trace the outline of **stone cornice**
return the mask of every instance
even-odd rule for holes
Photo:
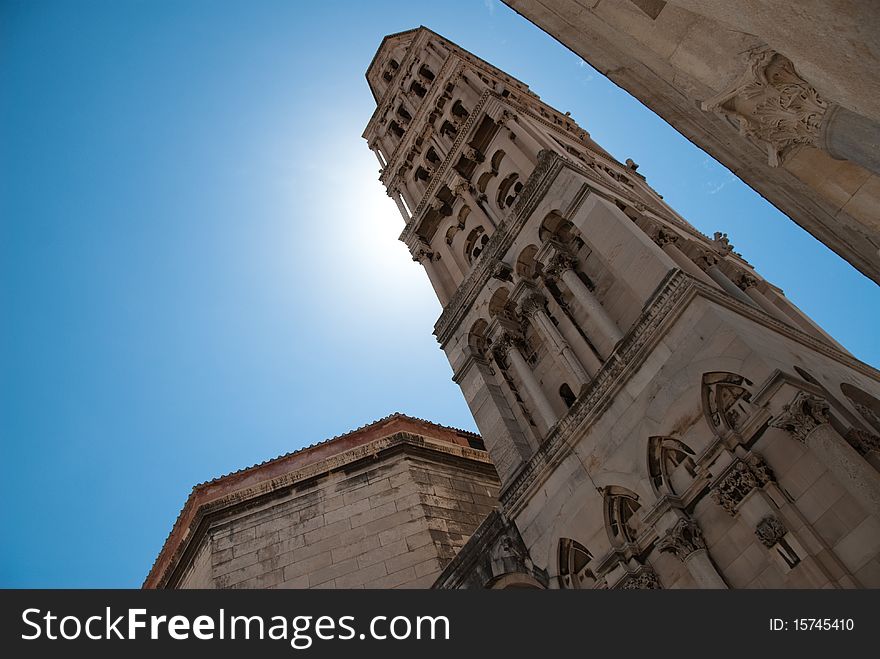
[[[500,494],[502,508],[508,515],[514,515],[527,499],[544,481],[552,466],[557,464],[573,450],[573,443],[601,415],[614,399],[616,393],[642,364],[656,344],[695,297],[699,296],[732,310],[749,319],[880,382],[880,371],[829,345],[800,330],[783,323],[763,311],[745,304],[727,294],[676,269],[671,271],[660,284],[638,319],[570,410],[549,432],[546,438],[532,457],[504,487]]]
[[[467,461],[473,464],[492,469],[492,464],[487,452],[435,439],[408,431],[401,431],[358,445],[316,462],[310,463],[273,477],[241,487],[232,487],[230,491],[202,498],[198,488],[194,488],[169,538],[144,583],[143,588],[162,588],[167,586],[187,553],[193,551],[211,523],[221,511],[250,502],[255,502],[324,474],[351,466],[365,459],[377,459],[384,453],[402,448],[412,450],[424,450],[436,455]]]

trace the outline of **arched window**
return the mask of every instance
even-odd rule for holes
[[[461,119],[465,119],[469,116],[469,112],[465,108],[460,100],[456,100],[451,109],[451,114]]]
[[[469,234],[466,240],[464,249],[466,258],[470,264],[474,263],[480,255],[488,242],[489,238],[482,226],[476,226]]]
[[[560,589],[569,589],[590,588],[596,581],[595,576],[588,566],[593,557],[588,549],[576,541],[569,538],[560,538],[558,550],[558,577]]]
[[[567,408],[571,408],[576,401],[576,397],[569,385],[567,383],[563,383],[560,387],[559,394]]]
[[[399,68],[399,64],[398,63],[394,58],[389,61],[389,65],[392,70],[395,70]]]
[[[399,138],[402,138],[404,134],[404,130],[397,122],[392,120],[389,124],[389,128],[391,132]]]
[[[435,75],[433,73],[427,65],[422,65],[418,71],[418,75],[430,83],[435,79]]]
[[[517,181],[518,177],[518,173],[513,173],[508,176],[500,183],[496,197],[496,202],[500,208],[508,208],[513,205],[515,199],[522,187]]]
[[[671,494],[680,494],[676,484],[682,485],[694,478],[696,473],[693,450],[680,440],[671,437],[653,436],[648,438],[648,469],[652,485],[656,491]]]
[[[458,132],[456,128],[452,123],[448,121],[444,121],[442,125],[440,130],[440,134],[448,136],[454,140]]]
[[[427,91],[424,86],[423,86],[417,81],[413,81],[410,86],[410,91],[414,93],[421,98],[425,96]]]
[[[517,260],[515,268],[516,273],[524,279],[529,280],[535,278],[538,273],[538,263],[536,259],[536,255],[538,251],[538,247],[532,244],[525,247],[520,254]]]
[[[636,513],[641,508],[636,494],[624,488],[612,486],[605,489],[604,497],[606,524],[609,537],[613,545],[618,546],[635,542],[639,528]]]
[[[573,224],[554,211],[548,214],[543,221],[539,229],[539,237],[542,242],[546,242],[549,240],[554,240],[563,244],[568,244],[574,239],[575,231]]]
[[[485,193],[489,183],[494,175],[492,172],[484,172],[479,178],[477,182],[477,188],[480,193]]]
[[[738,430],[745,418],[751,414],[750,393],[747,387],[752,385],[751,381],[737,374],[726,372],[710,372],[704,374],[702,378],[702,394],[703,410],[711,429],[718,431],[725,429]]]
[[[409,123],[412,119],[411,115],[402,104],[397,108],[397,113],[405,123]]]
[[[441,160],[433,147],[430,147],[427,151],[425,156],[426,160],[436,166],[441,164]]]
[[[504,158],[505,154],[504,150],[499,149],[491,158],[491,169],[496,175],[499,171],[500,165]]]

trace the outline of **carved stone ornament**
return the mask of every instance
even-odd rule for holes
[[[545,276],[551,279],[558,279],[564,271],[574,269],[577,263],[576,259],[568,254],[561,252],[557,252],[551,259],[544,271]]]
[[[663,589],[656,574],[652,569],[646,569],[633,574],[627,575],[620,583],[618,588],[626,590],[631,589]]]
[[[727,233],[715,232],[714,234],[712,243],[716,250],[719,254],[726,255],[733,251],[733,245],[730,244]]]
[[[655,243],[662,248],[664,246],[668,244],[674,244],[679,240],[679,236],[672,232],[668,231],[663,228],[658,226],[651,236]]]
[[[710,496],[713,501],[721,506],[732,516],[736,514],[738,504],[754,489],[762,486],[774,480],[773,473],[761,456],[753,454],[746,460],[737,459],[727,473],[710,491]]]
[[[521,304],[521,310],[524,315],[529,317],[537,313],[544,312],[545,304],[545,298],[541,295],[537,293],[533,293],[524,299]]]
[[[876,452],[880,452],[880,437],[869,432],[856,428],[851,428],[847,434],[846,439],[849,444],[861,455],[865,456],[872,451]]]
[[[522,338],[509,332],[504,332],[494,341],[493,348],[493,352],[497,355],[506,356],[511,350],[520,348],[523,344]]]
[[[816,143],[823,118],[829,105],[813,87],[798,75],[789,59],[767,47],[754,51],[749,55],[745,72],[726,90],[702,103],[702,110],[714,112],[737,122],[741,134],[758,141],[766,148],[769,165],[776,167],[792,152],[804,145]]]
[[[817,427],[829,422],[829,406],[826,401],[800,390],[792,402],[783,407],[783,412],[770,422],[770,426],[788,431],[792,436],[800,441],[805,442],[808,435]]]
[[[667,533],[658,545],[659,551],[674,553],[679,560],[684,560],[695,551],[706,548],[706,544],[699,526],[697,522],[690,518],[681,518]]]
[[[737,285],[741,290],[746,291],[757,286],[758,282],[757,278],[743,271],[738,278],[736,282]]]
[[[757,524],[755,533],[760,540],[766,547],[771,548],[781,540],[786,535],[787,530],[782,522],[776,517],[772,515],[768,515]]]

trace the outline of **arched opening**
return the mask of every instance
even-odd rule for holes
[[[504,150],[500,149],[493,154],[490,163],[492,172],[497,175],[499,171],[500,166],[505,154]]]
[[[419,70],[418,73],[419,76],[429,82],[429,83],[434,81],[435,77],[434,73],[431,70],[427,65],[422,65]]]
[[[508,208],[512,206],[519,192],[522,188],[522,185],[518,183],[518,173],[513,173],[509,175],[500,183],[496,197],[496,202],[500,208]]]
[[[596,578],[588,566],[593,557],[590,551],[581,544],[571,538],[560,538],[558,549],[558,579],[560,589],[580,589],[592,587],[596,583]]]
[[[485,233],[485,229],[481,226],[477,226],[469,233],[465,243],[464,252],[469,264],[473,264],[478,258],[484,249],[489,240],[489,236]]]
[[[392,120],[389,124],[389,128],[392,133],[399,138],[402,138],[404,134],[404,130],[397,122]]]
[[[565,245],[571,242],[575,236],[575,229],[573,224],[554,211],[548,214],[543,221],[539,229],[539,237],[542,242],[546,242],[549,240],[554,240]]]
[[[490,299],[488,307],[489,314],[493,317],[498,316],[511,316],[509,307],[510,303],[509,298],[509,291],[506,287],[502,287],[495,291]]]
[[[408,123],[412,120],[412,116],[402,104],[397,108],[397,115],[402,119],[404,123]]]
[[[604,496],[606,526],[612,545],[619,546],[635,542],[639,529],[639,521],[637,515],[640,505],[636,494],[622,487],[611,486],[605,489]]]
[[[410,92],[415,93],[418,97],[422,98],[426,95],[427,91],[423,85],[417,81],[413,81],[410,86]]]
[[[536,255],[538,251],[538,247],[532,244],[525,247],[521,252],[516,262],[515,269],[517,275],[526,280],[534,279],[539,273],[539,264],[536,259]]]
[[[494,175],[492,172],[484,172],[479,178],[477,182],[477,188],[480,193],[485,193],[489,183]]]
[[[738,430],[746,418],[751,414],[750,393],[747,387],[752,385],[751,381],[738,374],[726,372],[710,372],[704,374],[702,378],[702,400],[704,414],[711,428],[717,431],[724,429]]]
[[[653,436],[648,438],[648,470],[652,485],[657,492],[664,492],[670,494],[679,494],[692,481],[696,474],[696,468],[694,460],[694,451],[683,442],[675,438],[659,436]]]
[[[486,334],[488,323],[483,319],[478,319],[472,327],[468,335],[468,346],[473,356],[485,359],[487,355],[488,345]]]
[[[426,160],[436,166],[438,166],[441,164],[441,160],[439,156],[433,147],[430,147],[427,151],[425,156]]]
[[[440,130],[440,134],[449,137],[454,140],[458,133],[457,128],[449,121],[444,121],[442,125]]]
[[[465,119],[469,116],[469,112],[465,109],[461,101],[462,100],[456,100],[451,109],[451,114],[456,117],[460,119]]]
[[[567,408],[571,408],[574,404],[576,400],[576,397],[569,385],[567,383],[563,383],[559,389],[559,394]]]

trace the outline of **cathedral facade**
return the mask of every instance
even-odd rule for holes
[[[545,104],[528,86],[424,27],[386,37],[366,73],[377,107],[363,135],[381,163],[380,179],[402,212],[402,240],[426,272],[444,309],[434,330],[475,419],[500,481],[499,503],[437,578],[435,587],[668,588],[880,587],[880,373],[849,354],[739,255],[725,234],[703,235],[664,202],[630,161],[619,163],[568,116]]]

